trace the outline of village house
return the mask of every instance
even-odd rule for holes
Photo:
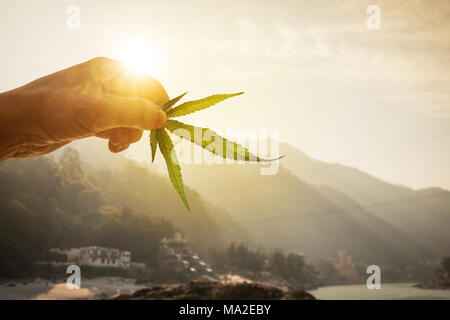
[[[93,246],[86,247],[65,249],[53,248],[49,252],[66,255],[68,262],[72,262],[81,266],[104,267],[122,268],[126,269],[131,266],[131,252],[127,251],[120,251],[119,249]]]
[[[171,238],[163,238],[160,242],[160,266],[167,270],[171,270],[174,272],[188,272],[189,274],[198,276],[205,275],[212,275],[214,270],[196,254],[194,252],[186,240],[178,233]]]

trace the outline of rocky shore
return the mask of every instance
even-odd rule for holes
[[[422,289],[430,289],[445,290],[449,290],[450,288],[450,281],[437,281],[433,282],[430,282],[420,283],[413,286]]]
[[[132,294],[120,294],[113,299],[122,300],[159,300],[163,299],[186,300],[229,300],[233,299],[242,300],[250,300],[254,299],[269,300],[315,300],[315,297],[305,291],[298,290],[290,291],[284,291],[276,287],[254,283],[242,283],[226,284],[219,282],[206,281],[202,279],[193,280],[183,285],[170,285],[158,286],[151,288],[140,289]]]

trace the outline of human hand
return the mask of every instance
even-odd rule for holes
[[[109,139],[109,149],[113,152],[123,151],[132,143],[140,139],[144,130],[163,127],[167,119],[165,112],[161,108],[169,99],[162,85],[156,80],[146,75],[132,72],[119,62],[108,58],[95,58],[86,62],[43,77],[16,89],[0,94],[0,161],[13,157],[34,157],[51,152],[72,141],[83,138],[93,136]]]

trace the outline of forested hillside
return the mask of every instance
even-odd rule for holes
[[[76,149],[66,148],[52,156],[21,160],[8,160],[0,164],[0,269],[5,273],[44,257],[50,247],[67,247],[85,245],[105,245],[131,250],[136,260],[145,261],[150,265],[157,260],[156,249],[160,239],[177,231],[183,233],[199,253],[207,253],[210,248],[223,250],[232,242],[244,242],[255,248],[302,253],[308,258],[335,259],[339,250],[346,250],[355,260],[368,264],[406,264],[445,256],[450,240],[449,232],[448,191],[437,189],[416,191],[405,187],[388,184],[355,169],[321,163],[290,147],[277,175],[261,176],[257,165],[183,165],[186,192],[193,212],[187,212],[165,174],[161,175],[152,170],[155,166],[141,165],[120,155],[113,155],[99,148],[81,153],[91,156],[84,159]],[[318,166],[327,174],[313,174],[312,166]],[[417,197],[418,201],[399,201],[404,196]],[[370,205],[369,200],[379,202],[384,205]],[[436,191],[443,196],[435,198]]]
[[[276,175],[262,176],[257,165],[184,165],[183,170],[186,181],[211,201],[225,208],[244,225],[255,241],[268,247],[302,251],[307,257],[332,258],[336,256],[339,249],[345,249],[355,260],[378,264],[402,264],[438,258],[448,255],[450,215],[450,192],[436,188],[418,191],[402,186],[390,184],[358,170],[337,164],[328,164],[312,159],[293,147],[282,143],[279,151],[287,156],[280,160],[280,170]]]
[[[123,168],[112,171],[111,169],[93,169],[88,165],[82,163],[78,151],[67,147],[57,163],[53,157],[44,157],[20,160],[16,159],[0,163],[0,275],[5,276],[26,272],[32,261],[45,258],[50,247],[73,247],[85,245],[99,245],[115,247],[132,251],[134,260],[154,264],[157,258],[157,247],[161,238],[169,236],[176,232],[183,233],[200,252],[211,247],[223,247],[233,240],[245,239],[244,235],[223,210],[217,210],[209,205],[192,189],[187,189],[193,210],[191,214],[187,212],[166,179],[150,173],[127,159]]]
[[[281,153],[290,155],[283,160],[283,166],[304,181],[314,186],[326,185],[338,191],[344,198],[351,199],[354,204],[343,204],[347,201],[343,198],[339,201],[342,208],[348,207],[353,208],[355,203],[366,210],[375,218],[389,227],[378,227],[379,223],[371,223],[372,228],[383,238],[389,237],[393,245],[399,245],[403,247],[406,252],[411,252],[411,246],[420,246],[437,256],[448,255],[450,240],[450,191],[438,187],[418,190],[401,185],[392,184],[354,168],[334,163],[326,163],[314,159],[297,149],[287,144],[280,144]],[[387,229],[395,231],[387,235]],[[402,237],[391,237],[396,234]],[[352,210],[346,210],[353,214]],[[409,249],[406,242],[410,244]]]

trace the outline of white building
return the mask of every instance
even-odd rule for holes
[[[76,263],[81,266],[108,267],[129,268],[131,264],[131,253],[128,251],[120,251],[119,249],[93,246],[88,247],[74,248],[62,250],[58,248],[53,248],[49,251],[61,254],[65,254],[67,257],[67,261]]]

